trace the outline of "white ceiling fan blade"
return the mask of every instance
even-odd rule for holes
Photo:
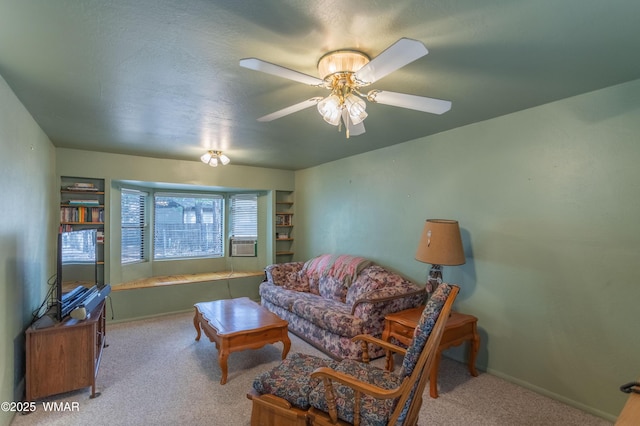
[[[277,65],[255,58],[248,58],[240,60],[240,66],[246,68],[284,78],[313,86],[322,86],[324,82],[321,79],[302,73]]]
[[[367,98],[371,102],[388,105],[411,109],[440,115],[450,110],[452,105],[451,101],[437,99],[393,92],[373,90],[368,93]]]
[[[366,84],[370,84],[380,79],[414,61],[419,58],[428,54],[427,48],[420,42],[416,40],[406,38],[402,38],[389,47],[355,73],[356,79]]]
[[[268,122],[294,113],[310,107],[316,105],[319,101],[323,99],[322,97],[314,97],[307,100],[272,113],[256,119],[261,122]]]
[[[348,132],[348,136],[357,136],[365,133],[364,121],[354,125],[351,120],[349,116],[348,112],[345,107],[342,112],[342,120],[346,127]]]

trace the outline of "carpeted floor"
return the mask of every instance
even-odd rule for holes
[[[27,415],[16,415],[11,425],[192,425],[249,426],[251,403],[245,396],[257,374],[277,364],[281,358],[282,344],[269,345],[257,350],[232,353],[228,360],[229,371],[227,384],[220,385],[221,372],[217,363],[217,349],[205,336],[196,343],[191,313],[182,313],[144,320],[107,326],[107,343],[98,377],[99,397],[90,400],[88,389],[47,398],[47,401],[76,403],[77,411],[45,411],[42,401],[37,403],[37,411]],[[598,418],[485,373],[473,378],[463,364],[443,358],[439,375],[440,397],[432,400],[428,395],[428,385],[420,417],[419,425],[577,425],[611,425],[608,421]],[[300,352],[325,356],[290,333],[292,341],[291,353]],[[74,404],[68,404],[67,408],[74,408]]]

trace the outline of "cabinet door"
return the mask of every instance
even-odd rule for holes
[[[57,325],[50,328],[28,332],[27,337],[27,401],[33,401],[47,396],[79,389],[90,386],[94,383],[95,347],[96,329],[94,321],[71,326]]]

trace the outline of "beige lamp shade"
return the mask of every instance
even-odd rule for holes
[[[438,219],[427,219],[425,224],[415,257],[416,260],[434,265],[441,265],[450,266],[461,265],[465,263],[465,259],[458,222],[454,220]]]

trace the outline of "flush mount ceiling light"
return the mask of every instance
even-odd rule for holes
[[[223,165],[227,165],[230,161],[230,159],[220,151],[213,150],[209,150],[209,151],[200,157],[201,161],[206,164],[212,167],[217,167],[219,162]]]
[[[371,60],[365,53],[355,50],[340,50],[329,52],[321,57],[317,65],[321,79],[255,58],[241,59],[240,66],[317,87],[322,87],[331,91],[326,98],[315,97],[259,118],[263,122],[271,121],[315,105],[325,121],[335,126],[345,125],[347,137],[365,133],[363,121],[367,116],[365,99],[371,102],[406,108],[436,114],[441,114],[451,109],[450,101],[379,90],[371,90],[365,95],[361,93],[360,89],[371,84],[428,53],[426,48],[420,41],[402,38]]]

